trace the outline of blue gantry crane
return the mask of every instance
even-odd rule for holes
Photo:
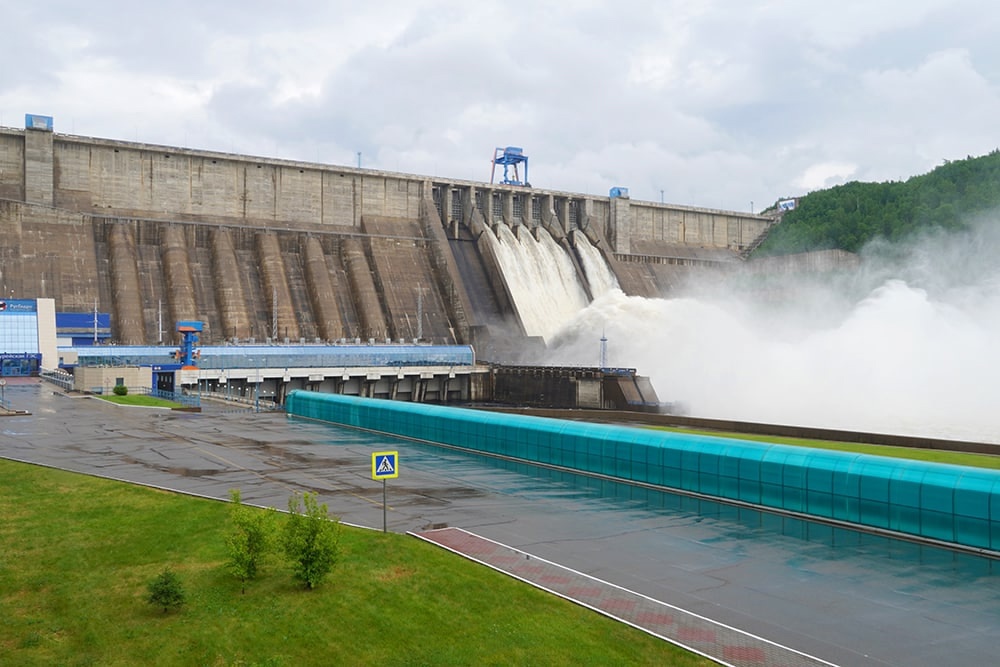
[[[490,183],[494,183],[497,165],[503,165],[503,178],[500,182],[501,184],[531,187],[528,181],[528,156],[523,154],[523,149],[519,147],[508,146],[506,147],[496,147],[492,161],[493,168]],[[524,164],[523,172],[524,180],[520,179],[518,166]],[[512,169],[513,175],[509,175]]]

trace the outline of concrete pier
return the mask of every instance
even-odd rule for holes
[[[299,337],[299,327],[294,311],[285,267],[277,237],[274,233],[258,232],[256,238],[257,260],[262,273],[264,292],[263,296],[268,305],[268,310],[272,316],[272,327],[269,336],[276,341],[285,338],[296,341]]]
[[[320,336],[328,340],[333,340],[345,334],[335,298],[336,290],[333,274],[328,267],[321,243],[316,237],[308,236],[305,242],[305,260],[306,278],[314,314],[317,321]]]
[[[183,228],[177,225],[165,225],[163,229],[163,252],[162,260],[168,295],[169,310],[172,322],[198,319],[198,315],[194,288]]]
[[[213,270],[215,277],[215,287],[222,323],[224,337],[252,338],[255,334],[255,329],[248,313],[247,304],[242,284],[244,268],[249,272],[249,267],[241,267],[233,246],[230,229],[220,228],[212,231]]]
[[[361,240],[355,237],[345,238],[342,244],[343,259],[357,311],[359,314],[362,338],[377,338],[391,337],[368,261]]]
[[[134,237],[130,228],[125,224],[113,224],[108,227],[109,263],[109,270],[113,287],[113,297],[115,321],[115,327],[123,344],[140,344],[145,338],[144,318],[142,312],[142,300]]]

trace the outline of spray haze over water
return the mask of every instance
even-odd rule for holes
[[[631,367],[650,377],[662,400],[682,402],[694,416],[995,442],[1000,442],[1000,410],[996,407],[1000,377],[1000,234],[995,216],[959,233],[931,233],[906,244],[871,243],[862,253],[861,267],[812,279],[791,275],[762,278],[744,271],[720,284],[691,285],[679,298],[647,299],[612,290],[595,300],[559,332],[550,345],[547,363],[596,366],[602,330],[607,332],[610,365]]]

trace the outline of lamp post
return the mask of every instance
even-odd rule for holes
[[[260,372],[260,360],[258,357],[255,361],[256,370],[255,371],[255,388],[254,392],[255,404],[255,412],[258,413],[260,412],[259,396],[260,392],[260,383],[261,379]]]

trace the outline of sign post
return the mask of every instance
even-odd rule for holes
[[[372,479],[383,481],[383,532],[387,532],[387,515],[386,480],[390,478],[398,478],[398,452],[393,451],[391,452],[372,452]]]

